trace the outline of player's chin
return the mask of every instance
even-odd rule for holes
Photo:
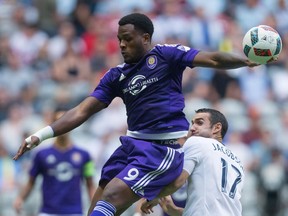
[[[129,55],[126,53],[122,52],[121,54],[122,54],[123,59],[125,63],[130,63],[130,59],[131,59]]]
[[[136,61],[132,58],[126,56],[125,58],[124,56],[124,62],[128,64],[136,63],[134,62]]]

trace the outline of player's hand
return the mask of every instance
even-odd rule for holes
[[[279,57],[277,56],[276,56],[272,58],[266,63],[270,64],[268,63],[273,63],[277,61],[278,61]]]
[[[164,212],[170,215],[178,215],[178,209],[179,209],[174,203],[171,196],[165,196],[167,197],[160,198],[160,202],[159,203]]]
[[[141,205],[141,211],[146,214],[149,214],[154,212],[153,209],[153,207],[159,204],[159,199],[155,199],[150,201],[145,200]]]
[[[17,213],[18,214],[20,214],[22,209],[23,204],[23,200],[22,199],[18,197],[18,199],[17,197],[13,204],[13,206],[15,210]]]
[[[34,136],[31,136],[24,140],[24,141],[20,147],[19,148],[17,153],[13,158],[13,160],[17,160],[18,159],[26,152],[34,148],[39,145],[40,141],[38,137]]]
[[[254,62],[253,62],[249,60],[248,59],[246,63],[248,67],[252,67],[259,66],[262,64]]]

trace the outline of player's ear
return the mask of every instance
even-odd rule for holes
[[[214,124],[212,129],[213,131],[212,130],[213,134],[217,134],[220,133],[221,135],[222,125],[219,121],[218,123]]]
[[[145,45],[150,43],[150,41],[151,39],[149,34],[148,33],[144,33],[143,36],[143,41]]]

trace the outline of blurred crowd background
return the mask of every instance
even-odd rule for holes
[[[194,48],[206,50],[219,50],[236,53],[242,56],[242,39],[247,30],[259,24],[266,24],[276,29],[282,37],[283,49],[277,62],[253,68],[243,68],[235,70],[219,70],[198,68],[188,69],[184,76],[183,89],[186,99],[186,107],[185,112],[189,121],[194,114],[194,110],[203,107],[217,108],[227,116],[231,128],[224,142],[240,156],[246,170],[246,180],[242,198],[243,208],[243,216],[288,216],[288,186],[287,182],[288,140],[288,0],[282,0],[96,0],[0,0],[0,216],[15,216],[12,204],[21,187],[27,182],[28,171],[35,149],[16,162],[12,159],[24,138],[49,123],[53,109],[60,106],[71,108],[84,99],[96,86],[103,74],[110,68],[122,63],[122,58],[118,48],[117,31],[119,18],[131,12],[143,12],[153,20],[155,29],[152,43],[180,43]],[[126,133],[126,115],[122,101],[116,99],[107,109],[95,115],[83,125],[71,132],[75,144],[89,150],[95,162],[96,170],[95,183],[97,183],[102,165],[119,144],[118,137]],[[37,213],[41,200],[39,192],[41,187],[36,187],[31,197],[27,201],[22,215],[32,216]],[[49,145],[53,139],[44,142],[39,148]],[[127,215],[133,215],[133,209]]]

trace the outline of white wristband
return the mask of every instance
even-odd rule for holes
[[[31,141],[31,137],[34,136],[35,136],[40,140],[39,144],[40,143],[45,140],[53,137],[54,136],[54,132],[51,126],[46,126],[46,127],[41,129],[27,138],[25,140],[28,145],[26,146],[29,148],[33,148],[37,146],[32,146],[30,145]]]

